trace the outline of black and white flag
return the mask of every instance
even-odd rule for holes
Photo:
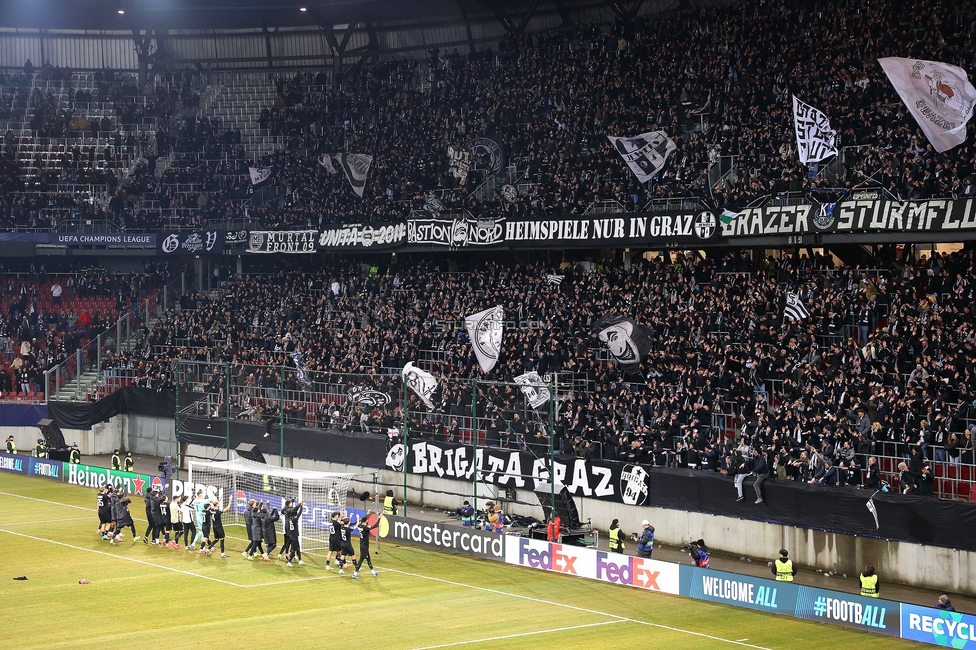
[[[799,294],[791,292],[786,292],[786,305],[784,309],[784,318],[788,318],[794,321],[798,321],[810,317],[810,315],[800,298]]]
[[[505,169],[505,154],[501,139],[497,136],[476,137],[463,145],[463,149],[471,154],[474,159],[479,161],[479,165],[491,172],[494,175],[501,175]]]
[[[448,157],[450,161],[450,166],[449,170],[450,174],[457,178],[460,185],[465,185],[467,180],[468,173],[471,163],[471,153],[462,149],[456,149],[450,146],[448,148]]]
[[[425,209],[432,214],[438,215],[445,210],[445,206],[433,191],[425,195]]]
[[[249,167],[250,178],[253,186],[259,184],[267,180],[271,174],[271,167],[263,167],[259,168],[253,167]]]
[[[319,165],[323,166],[327,171],[331,175],[335,175],[339,173],[333,161],[333,157],[329,154],[320,154],[318,161]]]
[[[520,388],[529,404],[534,408],[538,408],[544,405],[549,401],[551,394],[538,372],[533,371],[525,373],[514,378],[515,382],[519,384]]]
[[[434,409],[432,397],[437,387],[437,381],[435,377],[429,373],[415,366],[412,362],[408,362],[402,370],[402,374],[408,386],[425,404],[430,409]]]
[[[621,314],[611,313],[601,318],[592,325],[593,334],[606,344],[611,354],[625,372],[637,372],[639,365],[651,348],[651,342],[646,329],[635,321]]]
[[[689,112],[693,115],[699,115],[707,113],[711,103],[712,98],[711,95],[711,91],[709,91],[707,98],[704,104],[698,108],[692,110]]]
[[[291,353],[291,355],[296,367],[296,377],[299,381],[299,382],[308,387],[312,387],[312,384],[307,366],[304,360],[303,354],[300,350],[296,350]]]
[[[501,187],[500,195],[503,201],[509,204],[515,204],[518,200],[518,191],[516,187],[510,184],[506,184]]]
[[[546,276],[546,280],[549,285],[556,286],[560,286],[563,281],[565,277],[564,275],[548,274]]]
[[[807,164],[821,161],[831,156],[835,156],[839,153],[836,144],[837,137],[836,130],[832,129],[828,118],[823,112],[793,96],[793,109],[795,130],[797,141],[799,159],[802,164]]]
[[[656,175],[664,166],[669,155],[678,148],[676,144],[662,131],[655,131],[628,138],[608,136],[615,148],[641,183],[646,182]]]
[[[349,154],[344,153],[336,155],[336,159],[344,171],[351,186],[358,196],[362,197],[365,189],[368,172],[373,159],[372,156],[361,154]]]
[[[867,508],[873,516],[876,525],[876,529],[880,529],[880,527],[877,509],[873,501],[874,496],[879,492],[877,490],[869,499],[866,503]]]
[[[471,343],[478,361],[484,372],[490,372],[497,363],[501,347],[504,325],[504,309],[500,305],[466,317],[465,322]]]

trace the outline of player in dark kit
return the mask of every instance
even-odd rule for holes
[[[331,570],[331,560],[334,555],[338,564],[341,553],[341,530],[342,526],[340,513],[337,511],[332,513],[331,518],[331,525],[329,541],[329,551],[326,557],[326,570]]]
[[[254,545],[254,540],[252,532],[253,513],[256,505],[255,500],[248,500],[248,503],[243,514],[245,530],[249,544],[241,555],[246,559],[248,559]]]
[[[210,556],[211,552],[210,535],[213,522],[213,511],[211,502],[204,503],[203,517],[201,525],[201,530],[203,538],[201,548],[199,549],[198,554]]]
[[[294,501],[290,501],[284,523],[284,529],[285,543],[284,548],[289,550],[284,551],[287,562],[286,566],[293,567],[292,560],[297,557],[299,566],[306,566],[302,558],[299,535],[299,522],[304,506],[304,502],[299,503],[297,507],[294,506]]]
[[[122,528],[130,527],[134,542],[138,538],[136,528],[128,507],[131,501],[125,493],[120,493],[118,500],[113,503],[113,515],[116,523],[117,531],[113,541],[123,541]]]
[[[111,531],[112,517],[110,490],[107,486],[101,486],[98,491],[97,498],[97,513],[99,520],[99,527],[97,532],[102,535],[102,540],[108,540]]]
[[[352,544],[353,528],[359,526],[360,520],[357,520],[356,525],[350,526],[350,519],[347,517],[341,520],[340,533],[340,553],[337,563],[339,567],[338,574],[344,574],[344,567],[347,561],[351,558],[351,562],[355,564],[356,554]]]
[[[358,527],[360,536],[360,556],[357,562],[354,563],[354,569],[353,578],[359,579],[359,571],[364,561],[368,565],[373,577],[378,575],[371,562],[370,551],[370,533],[378,527],[378,518],[373,525],[368,524],[369,517],[373,511],[367,511],[365,518],[360,519]]]
[[[230,500],[225,508],[221,509],[221,504],[219,500],[214,500],[211,507],[212,525],[212,543],[210,547],[211,553],[219,545],[222,557],[226,558],[228,555],[225,551],[225,534],[222,523],[222,513],[228,511],[232,505]]]
[[[172,527],[171,519],[170,506],[168,498],[164,493],[159,499],[158,507],[157,532],[157,537],[154,543],[159,543],[158,535],[162,534],[164,538],[163,545],[169,547],[171,543],[169,532]]]

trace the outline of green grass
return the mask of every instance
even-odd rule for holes
[[[227,559],[133,543],[127,532],[123,543],[111,545],[95,536],[94,490],[0,473],[0,542],[4,551],[0,579],[0,648],[94,647],[235,648],[322,648],[362,645],[377,648],[415,648],[452,644],[482,648],[500,648],[523,644],[534,647],[585,648],[604,647],[731,648],[754,647],[780,649],[857,647],[868,645],[895,649],[916,644],[854,631],[656,593],[388,543],[372,555],[381,575],[357,580],[323,570],[323,555],[307,555],[308,566],[289,569],[282,563],[246,562],[239,556],[246,542],[230,539]],[[243,536],[239,527],[229,527],[228,535]],[[142,503],[133,503],[133,515],[138,516]],[[146,525],[137,518],[140,535]],[[25,574],[28,581],[11,580]]]

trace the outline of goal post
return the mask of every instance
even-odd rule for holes
[[[288,499],[306,503],[298,525],[302,549],[311,551],[327,549],[332,512],[348,511],[349,485],[353,474],[324,472],[277,467],[240,458],[226,461],[204,461],[190,460],[188,464],[189,480],[194,493],[202,488],[209,498],[219,499],[224,508],[230,503],[230,509],[224,516],[225,525],[244,525],[244,514],[247,504],[252,500],[265,503],[269,508],[281,509]],[[275,526],[281,535],[283,521]]]

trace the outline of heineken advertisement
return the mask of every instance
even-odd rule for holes
[[[105,485],[109,485],[124,492],[142,496],[146,488],[152,486],[154,482],[159,483],[159,479],[148,475],[112,470],[105,468],[78,464],[64,463],[63,474],[65,483],[84,487],[97,488]]]

